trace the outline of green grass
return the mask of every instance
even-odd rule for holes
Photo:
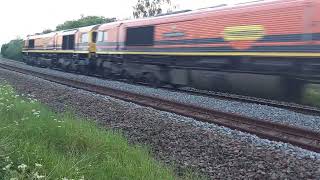
[[[318,107],[320,107],[320,85],[308,85],[306,88],[306,89],[304,93],[303,99],[303,103],[306,104]]]
[[[65,114],[56,114],[52,112],[46,107],[30,98],[16,96],[13,88],[7,85],[0,85],[0,178],[7,179],[13,178],[22,179],[61,179],[65,178],[70,179],[90,179],[94,180],[105,179],[178,179],[171,168],[166,167],[152,158],[147,148],[138,146],[128,145],[128,141],[118,133],[107,131],[100,128],[94,123],[84,120],[79,120],[69,113]],[[192,179],[195,177],[189,174],[180,179]]]

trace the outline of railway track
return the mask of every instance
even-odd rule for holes
[[[163,87],[159,87],[159,88],[174,92],[188,93],[189,94],[198,96],[202,96],[220,99],[224,100],[228,100],[247,103],[253,103],[257,104],[264,105],[281,108],[281,109],[285,109],[296,112],[308,115],[313,115],[320,116],[320,110],[318,107],[314,107],[306,105],[303,105],[295,103],[284,102],[261,98],[247,96],[234,94],[225,93],[221,93],[212,91],[202,90],[191,88],[179,88]],[[134,83],[119,79],[118,81],[134,85],[139,85],[148,86],[148,84],[140,82],[136,82]],[[101,79],[103,79],[101,76],[97,75],[91,75],[94,77]],[[14,61],[14,63],[17,63],[25,65],[25,63],[21,62]],[[12,62],[13,62],[13,60],[5,59]],[[58,70],[60,69],[55,69]]]
[[[140,105],[147,106],[160,110],[174,113],[188,117],[190,117],[200,121],[212,123],[248,133],[254,134],[260,137],[292,144],[311,151],[320,152],[320,133],[300,128],[284,125],[281,124],[263,120],[250,118],[235,114],[222,112],[214,110],[171,101],[153,97],[134,93],[125,91],[121,91],[102,86],[95,85],[74,80],[68,79],[34,71],[11,65],[0,63],[0,68],[34,76],[47,80],[72,87],[89,91],[127,101],[133,102]],[[305,111],[302,109],[297,109],[300,111]]]
[[[183,89],[179,89],[180,92],[191,93],[195,95],[198,95],[221,99],[224,100],[228,100],[241,102],[248,103],[252,103],[269,106],[285,109],[296,112],[309,115],[313,115],[320,116],[320,110],[319,108],[310,106],[293,103],[285,102],[283,102],[272,100],[260,98],[246,96],[233,94],[221,93],[208,91],[195,89],[189,89],[187,90]]]

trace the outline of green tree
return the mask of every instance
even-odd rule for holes
[[[150,17],[158,15],[164,12],[164,7],[166,4],[169,8],[168,11],[172,11],[172,9],[175,9],[175,6],[172,6],[171,1],[172,0],[138,0],[137,4],[132,8],[134,9],[133,14],[134,18]]]
[[[77,20],[73,20],[64,22],[64,23],[59,25],[56,27],[56,31],[64,30],[68,29],[72,29],[82,27],[99,24],[107,23],[116,21],[116,18],[107,18],[100,16],[81,16],[81,18]]]
[[[22,56],[23,40],[18,38],[19,39],[11,40],[9,43],[2,45],[1,50],[1,54],[3,57],[15,60],[22,60]]]
[[[8,44],[3,44],[1,47],[1,55],[4,56],[5,56],[5,53],[8,48]]]
[[[53,32],[54,31],[50,29],[46,29],[41,33],[45,34]]]

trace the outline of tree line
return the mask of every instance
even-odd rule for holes
[[[175,6],[171,4],[171,0],[138,0],[135,6],[133,6],[133,18],[140,18],[156,16],[165,12],[170,12],[174,10]],[[49,33],[55,31],[59,31],[78,28],[92,25],[101,24],[117,21],[117,19],[113,17],[114,18],[108,18],[101,16],[84,16],[82,15],[80,19],[74,20],[70,20],[58,25],[55,30],[47,29],[37,34],[44,34]],[[7,58],[17,60],[22,60],[23,40],[19,38],[10,41],[9,43],[2,45],[1,50],[1,55]]]

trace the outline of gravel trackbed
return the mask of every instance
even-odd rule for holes
[[[182,172],[188,169],[193,169],[198,170],[211,179],[320,179],[320,154],[315,153],[297,148],[288,144],[273,142],[259,138],[255,136],[221,127],[196,121],[192,119],[140,106],[108,97],[60,85],[33,77],[0,69],[0,81],[6,81],[15,87],[19,93],[29,94],[58,111],[70,110],[71,109],[78,113],[78,115],[88,117],[95,120],[107,128],[111,128],[115,130],[120,130],[124,133],[131,143],[137,143],[149,145],[156,158],[168,164],[173,164],[176,168],[178,173]],[[272,111],[269,109],[264,110],[255,108],[256,113],[263,111]],[[223,102],[219,102],[221,107],[229,105]],[[280,117],[283,115],[272,112]]]

